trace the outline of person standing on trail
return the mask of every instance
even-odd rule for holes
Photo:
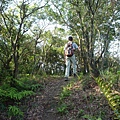
[[[73,37],[71,36],[68,37],[68,42],[65,44],[64,49],[64,56],[66,68],[65,69],[65,81],[67,81],[69,76],[70,68],[71,61],[73,65],[73,74],[75,78],[76,76],[76,61],[75,54],[74,53],[76,49],[80,50],[79,49],[78,45],[74,42],[73,41]]]

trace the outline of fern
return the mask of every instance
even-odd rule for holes
[[[101,78],[97,78],[96,81],[104,94],[107,99],[109,104],[113,110],[114,112],[115,110],[115,114],[119,120],[120,116],[120,106],[119,108],[120,104],[120,97],[117,93],[116,95],[111,88],[112,84],[111,86],[112,83],[109,83],[105,82],[104,77],[103,79]]]
[[[34,92],[32,91],[25,91],[27,90],[23,91],[17,93],[11,94],[10,98],[15,100],[19,100],[23,99],[23,98],[34,94]]]
[[[44,87],[40,84],[34,84],[31,86],[31,90],[35,91],[40,89]]]
[[[18,90],[22,90],[20,89],[24,90],[28,90],[37,91],[35,90],[40,89],[44,87],[40,84],[38,83],[35,82],[37,81],[30,81],[30,80],[23,82],[25,81],[15,80],[16,82],[16,87]]]
[[[6,96],[5,95],[5,91],[0,88],[0,97]]]
[[[19,120],[22,116],[23,118],[23,112],[16,106],[9,106],[8,111],[8,116],[11,117],[16,116],[18,120],[19,117]]]
[[[15,100],[20,100],[25,97],[30,96],[34,94],[34,92],[29,90],[30,91],[26,90],[20,92],[15,88],[11,87],[5,90],[0,89],[0,95],[1,97],[5,97],[7,100],[7,98],[10,99],[8,98]]]
[[[35,81],[29,81],[31,82],[26,81],[28,82],[21,80],[22,81],[18,80],[15,80],[15,82],[14,87],[11,87],[9,83],[4,84],[1,86],[0,87],[0,101],[1,101],[0,105],[3,109],[7,109],[8,110],[8,114],[11,120],[12,119],[17,118],[15,119],[20,120],[21,120],[21,116],[23,116],[23,112],[16,106],[11,106],[11,103],[12,104],[16,105],[19,101],[28,96],[34,95],[36,90],[42,88],[41,84],[39,84]],[[10,106],[8,108],[8,105],[9,104]],[[7,103],[8,103],[7,105],[6,103]],[[4,112],[3,110],[2,112]]]

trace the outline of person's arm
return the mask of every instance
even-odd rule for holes
[[[74,51],[79,50],[79,48],[77,44],[75,42],[74,44],[74,48],[73,46]]]

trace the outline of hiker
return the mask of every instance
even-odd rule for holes
[[[70,68],[71,61],[73,65],[73,76],[76,77],[76,61],[75,54],[74,53],[76,49],[80,50],[79,49],[78,45],[74,42],[73,41],[73,37],[71,36],[68,37],[68,42],[65,44],[64,49],[64,56],[66,68],[65,71],[65,81],[67,81],[69,76]]]

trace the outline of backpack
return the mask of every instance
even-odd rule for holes
[[[67,46],[65,50],[65,54],[68,58],[69,57],[73,56],[74,53],[72,43],[69,43],[68,41]]]

